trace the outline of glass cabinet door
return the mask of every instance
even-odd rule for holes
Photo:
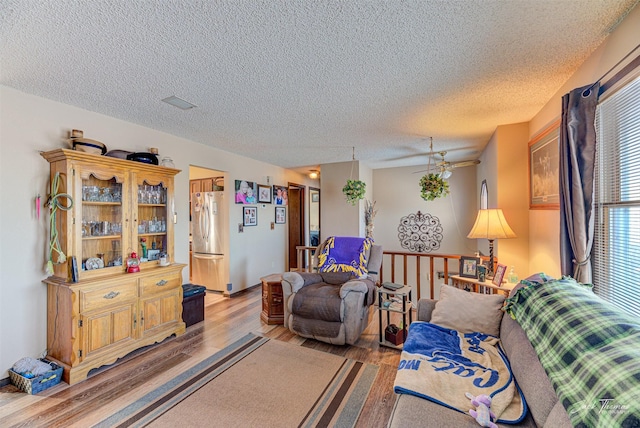
[[[167,185],[161,182],[155,183],[151,183],[144,179],[142,183],[137,185],[137,208],[138,212],[137,219],[137,248],[138,256],[142,262],[151,261],[157,262],[162,253],[168,252],[167,229],[168,214],[167,205]]]
[[[118,267],[122,268],[123,260],[122,248],[123,244],[123,182],[115,177],[107,180],[100,179],[90,174],[86,179],[82,178],[82,215],[81,226],[82,256],[81,270],[85,272],[94,271],[111,267]]]

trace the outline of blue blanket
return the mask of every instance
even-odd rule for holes
[[[394,387],[396,393],[412,394],[465,413],[472,407],[465,393],[470,393],[475,396],[482,394],[490,396],[492,400],[491,409],[498,417],[498,423],[517,423],[525,417],[526,405],[511,373],[508,361],[496,337],[480,333],[469,333],[465,334],[430,323],[417,321],[411,324],[408,336],[402,352]]]

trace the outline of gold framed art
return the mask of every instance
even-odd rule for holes
[[[529,142],[529,192],[530,198],[529,203],[530,209],[559,209],[559,161],[560,157],[559,150],[559,129],[560,121],[558,120]]]

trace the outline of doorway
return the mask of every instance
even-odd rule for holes
[[[320,243],[320,205],[321,201],[320,194],[320,188],[310,187],[309,188],[309,245],[317,247]]]
[[[289,270],[293,270],[302,269],[306,267],[305,261],[302,262],[303,266],[297,266],[297,251],[296,247],[305,245],[306,230],[305,225],[306,212],[305,207],[305,194],[306,186],[294,183],[289,183],[288,188],[288,204],[289,212],[288,233],[289,237],[288,248]]]
[[[190,206],[189,241],[189,279],[192,283],[205,286],[207,290],[222,293],[226,291],[226,284],[228,280],[228,236],[229,222],[227,212],[229,207],[224,198],[225,172],[194,166],[189,166],[189,202]]]

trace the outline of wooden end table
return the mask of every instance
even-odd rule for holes
[[[262,321],[269,325],[284,324],[284,308],[282,287],[281,282],[282,278],[282,274],[272,274],[261,278],[262,286],[262,311],[260,317]]]

